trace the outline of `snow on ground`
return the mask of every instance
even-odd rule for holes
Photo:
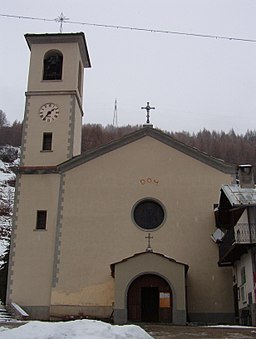
[[[3,257],[5,253],[10,241],[10,237],[12,221],[11,222],[13,206],[15,189],[14,185],[16,176],[12,170],[13,167],[17,167],[19,164],[19,148],[10,146],[0,146],[0,268],[3,263]],[[5,159],[4,161],[1,159]]]
[[[256,327],[249,326],[239,325],[209,325],[205,327],[218,328],[228,328],[226,329],[230,328],[233,329],[231,328],[238,329],[246,329],[244,328],[252,329],[256,329]]]
[[[2,184],[7,184],[5,183],[9,181],[10,180],[15,179],[15,174],[10,171],[4,162],[0,160],[0,180]]]
[[[153,338],[137,325],[125,325],[123,326],[113,325],[99,321],[93,320],[85,320],[80,320],[65,322],[54,322],[50,323],[48,322],[32,321],[24,325],[17,328],[9,329],[5,327],[0,327],[0,338],[3,339],[129,339],[151,339]]]

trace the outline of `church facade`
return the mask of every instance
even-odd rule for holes
[[[33,319],[56,319],[82,317],[113,319],[115,323],[125,323],[129,321],[149,321],[182,324],[187,322],[228,323],[234,320],[232,284],[232,271],[230,267],[218,268],[218,249],[210,236],[215,230],[213,206],[218,200],[220,184],[233,181],[235,176],[234,168],[178,141],[148,125],[120,139],[81,155],[82,100],[84,69],[91,66],[83,32],[70,34],[26,34],[26,40],[31,51],[30,67],[26,97],[21,163],[17,179],[16,195],[8,279],[7,304],[14,302],[27,311]]]

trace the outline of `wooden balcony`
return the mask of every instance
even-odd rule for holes
[[[256,246],[256,225],[254,224],[242,223],[238,223],[235,227],[230,229],[224,236],[219,244],[219,263],[218,261],[219,266],[229,266],[233,264],[237,260],[253,246]]]

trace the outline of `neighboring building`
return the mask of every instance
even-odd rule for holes
[[[219,188],[223,182],[232,182],[235,178],[235,168],[186,145],[155,129],[149,125],[116,141],[80,155],[82,116],[82,105],[83,69],[90,66],[84,35],[77,34],[27,34],[26,39],[31,50],[31,59],[24,122],[21,163],[17,178],[16,199],[11,246],[7,303],[16,302],[35,319],[63,318],[83,316],[101,318],[114,318],[115,323],[124,323],[128,321],[161,321],[183,324],[187,322],[227,323],[234,321],[232,282],[232,269],[217,267],[218,249],[210,237],[215,228],[214,223],[213,205],[218,200]]]
[[[239,184],[227,185],[222,185],[219,204],[216,210],[216,225],[225,233],[219,243],[219,266],[225,267],[229,266],[233,266],[233,289],[237,322],[244,325],[256,325],[256,190],[254,182],[252,166],[249,165],[239,166]]]

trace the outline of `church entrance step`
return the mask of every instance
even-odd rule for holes
[[[0,305],[0,322],[9,321],[14,321],[17,320],[13,318],[11,314],[7,311],[3,305]]]

